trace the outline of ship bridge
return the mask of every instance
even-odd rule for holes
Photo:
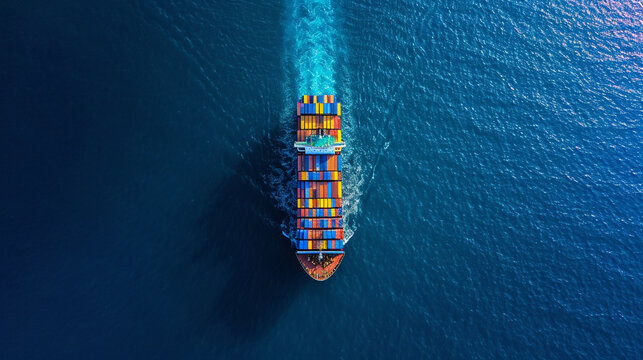
[[[294,143],[295,148],[300,152],[307,154],[334,154],[346,146],[344,142],[338,142],[334,136],[325,134],[324,133],[323,129],[320,129],[319,134],[309,136],[305,138],[305,141],[298,141]]]

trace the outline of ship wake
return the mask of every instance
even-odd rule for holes
[[[296,202],[295,192],[296,184],[296,154],[291,147],[296,138],[293,129],[295,118],[295,104],[300,96],[306,94],[335,94],[343,104],[342,131],[348,146],[342,151],[344,171],[343,194],[345,243],[351,238],[355,231],[355,217],[359,211],[359,202],[366,179],[360,165],[360,152],[352,149],[359,144],[353,142],[350,109],[352,98],[346,68],[347,52],[341,36],[340,26],[335,21],[335,11],[330,0],[295,0],[286,5],[284,17],[284,52],[283,69],[286,80],[283,87],[283,109],[280,121],[280,134],[276,140],[280,149],[280,166],[269,174],[268,179],[273,190],[272,196],[280,208],[290,215],[282,224],[283,232],[292,237],[295,226],[295,210],[292,205]],[[336,73],[342,73],[339,83]]]

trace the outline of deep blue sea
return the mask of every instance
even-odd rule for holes
[[[0,359],[643,359],[643,5],[640,1],[302,0],[269,1],[125,0],[25,0],[0,3]],[[343,109],[345,223],[350,237],[342,265],[330,280],[319,284],[306,276],[282,232],[291,229],[295,193],[294,116],[296,100],[304,94],[335,93]]]

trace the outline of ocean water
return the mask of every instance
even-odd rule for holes
[[[138,358],[149,359],[397,359],[639,359],[643,357],[643,169],[643,5],[637,1],[327,1],[59,1],[4,2],[0,11],[0,359]],[[346,216],[350,236],[342,265],[331,279],[321,284],[306,278],[282,232],[292,228],[294,177],[292,118],[296,99],[304,93],[333,93],[342,101]]]

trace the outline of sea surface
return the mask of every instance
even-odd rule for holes
[[[302,0],[270,1],[137,0],[22,1],[0,3],[0,359],[643,359],[643,5],[640,1]],[[346,257],[336,274],[327,282],[315,283],[300,269],[288,240],[280,234],[291,230],[295,190],[293,116],[297,99],[304,94],[334,93],[343,106],[344,188],[347,230]]]

